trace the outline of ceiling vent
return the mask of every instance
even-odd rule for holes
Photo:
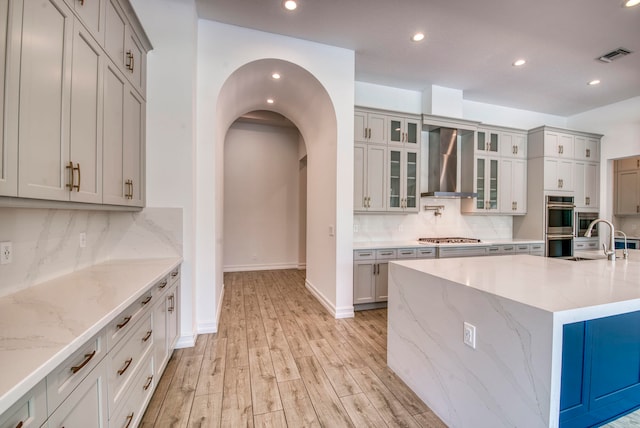
[[[633,52],[629,50],[624,48],[619,48],[618,49],[608,52],[596,59],[602,62],[609,63],[613,61],[621,58],[632,53]]]

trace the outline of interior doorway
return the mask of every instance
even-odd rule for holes
[[[223,263],[225,272],[230,272],[301,268],[306,267],[306,147],[298,129],[290,120],[275,112],[262,110],[248,113],[240,117],[231,125],[225,139],[224,162],[224,246]]]

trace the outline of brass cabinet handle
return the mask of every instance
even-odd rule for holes
[[[81,6],[84,6],[85,0],[79,0]]]
[[[128,70],[132,72],[133,72],[134,68],[134,58],[133,54],[131,50],[129,50],[126,52],[127,62],[125,65]]]
[[[23,426],[23,421],[20,421],[16,426],[16,428],[22,428]]]
[[[133,360],[132,358],[128,358],[130,359],[126,360],[124,365],[123,368],[119,369],[117,372],[120,376],[124,374],[127,370],[131,364]]]
[[[170,305],[168,309],[168,312],[173,312],[175,308],[174,303],[175,305],[175,298],[173,294],[172,295],[168,297],[168,299],[170,303]]]
[[[179,270],[174,270],[176,271],[171,272],[171,277],[175,277],[179,274]]]
[[[151,301],[152,297],[153,296],[148,296],[145,300],[141,302],[141,305],[145,305],[147,304]]]
[[[587,148],[586,151],[586,157],[589,158],[590,158],[591,151],[589,151],[591,150]]]
[[[73,162],[70,161],[66,167],[65,167],[69,172],[69,183],[65,186],[70,190],[68,191],[72,191],[74,187],[74,172]]]
[[[132,179],[128,179],[124,182],[127,187],[126,193],[125,194],[125,198],[128,199],[133,199],[133,181]]]
[[[76,168],[73,169],[78,171],[78,182],[77,186],[74,186],[77,192],[81,191],[80,190],[81,180],[81,173],[80,164],[78,163]]]
[[[161,289],[165,288],[168,282],[166,281],[168,280],[164,280],[158,287],[160,289]]]
[[[143,386],[143,390],[147,391],[152,382],[153,376],[154,375],[147,377],[147,383]]]
[[[128,415],[126,419],[128,421],[124,428],[128,428],[130,425],[133,419],[134,415],[133,411],[132,413]]]
[[[77,373],[79,371],[88,364],[91,359],[95,356],[96,352],[96,350],[93,351],[93,352],[89,354],[85,354],[85,359],[80,365],[76,366],[72,366],[70,369],[73,374]]]
[[[130,316],[128,316],[124,318],[122,323],[118,324],[117,325],[117,329],[121,329],[122,328],[128,324],[132,317]]]
[[[146,333],[145,337],[142,338],[143,343],[144,342],[149,341],[147,340],[151,337],[152,333],[152,330],[150,330]]]

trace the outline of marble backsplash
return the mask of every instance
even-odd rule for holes
[[[614,223],[617,229],[619,229],[626,233],[630,237],[640,237],[640,217],[632,216],[626,217],[614,217]]]
[[[109,259],[163,257],[182,256],[182,208],[147,208],[139,212],[126,212],[44,209],[0,208],[0,241],[11,241],[13,245],[13,263],[0,266],[0,296],[5,295]],[[86,233],[86,247],[80,248],[80,236],[82,232]]]
[[[354,215],[354,242],[389,241],[396,241],[415,240],[419,237],[435,237],[456,236],[472,238],[478,238],[483,240],[506,239],[512,239],[512,216],[461,215],[460,210],[460,199],[443,199],[421,198],[421,211],[417,214],[398,215],[384,214],[364,214]],[[424,211],[424,205],[443,205],[442,215],[438,216],[434,215],[434,211]]]

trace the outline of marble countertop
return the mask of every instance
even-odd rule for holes
[[[555,318],[562,324],[640,310],[640,250],[629,250],[630,255],[629,260],[618,259],[615,263],[602,258],[600,251],[583,252],[578,255],[599,259],[578,262],[558,259],[525,255],[508,255],[472,258],[461,258],[396,261],[392,262],[465,286],[489,293],[553,313]]]
[[[159,280],[182,262],[181,257],[160,259],[116,260],[101,263],[0,298],[0,366],[2,373],[0,377],[0,415],[5,411],[82,345],[97,333]]]
[[[378,241],[356,242],[353,243],[354,250],[383,249],[390,248],[410,248],[433,247],[449,247],[453,246],[457,247],[464,246],[486,246],[497,245],[520,244],[543,243],[543,240],[525,239],[506,239],[502,240],[484,240],[478,243],[458,243],[446,244],[420,243],[416,240],[412,241]]]

